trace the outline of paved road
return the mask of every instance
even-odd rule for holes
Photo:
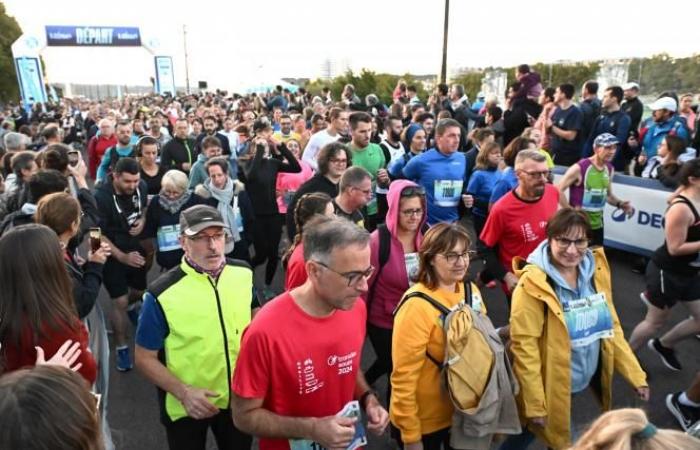
[[[127,450],[149,449],[154,450],[167,450],[164,430],[159,421],[155,388],[137,372],[121,373],[115,371],[112,362],[111,387],[109,398],[109,419],[117,448]],[[677,428],[677,424],[665,407],[664,400],[666,394],[686,387],[700,368],[700,340],[693,338],[679,344],[678,353],[685,368],[682,373],[671,372],[663,366],[658,358],[647,349],[641,350],[639,357],[650,378],[651,398],[649,404],[643,405],[634,396],[630,388],[619,379],[615,379],[614,396],[614,407],[637,406],[645,407],[652,421],[659,427]],[[643,276],[631,273],[631,255],[610,250],[608,254],[613,272],[613,290],[615,302],[626,336],[644,316],[645,308],[639,299],[639,293],[643,288]],[[498,289],[484,291],[490,314],[496,326],[506,323],[507,313],[504,296]],[[574,412],[577,421],[591,421],[599,412],[593,400],[587,397]],[[387,436],[379,439],[372,439],[369,446],[371,450],[389,448]],[[363,357],[363,368],[367,367],[373,360],[371,346],[366,345]],[[673,310],[672,320],[674,324],[687,315],[680,305]],[[386,378],[381,378],[377,387],[383,393],[386,389]],[[209,448],[216,448],[210,437]],[[151,276],[158,276],[155,268]],[[278,275],[277,286],[282,281]]]

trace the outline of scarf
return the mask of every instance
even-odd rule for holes
[[[233,236],[235,243],[241,240],[238,230],[235,211],[232,205],[234,198],[234,184],[232,179],[228,178],[225,186],[222,190],[217,188],[211,183],[211,179],[207,179],[204,183],[204,188],[208,190],[214,198],[218,201],[217,208],[223,219]]]
[[[185,191],[181,196],[174,200],[171,200],[164,195],[162,190],[159,195],[159,205],[165,210],[174,215],[178,213],[191,197],[191,191]]]
[[[218,268],[213,270],[209,270],[205,269],[197,264],[192,260],[188,257],[185,257],[186,262],[196,271],[200,273],[203,273],[208,275],[215,280],[219,280],[217,279],[223,270],[226,264],[225,258],[221,263],[221,264]]]

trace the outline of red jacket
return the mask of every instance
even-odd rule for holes
[[[78,372],[92,385],[96,381],[97,365],[88,345],[88,335],[86,327],[76,318],[78,329],[74,332],[66,328],[56,331],[47,326],[43,326],[45,337],[34,341],[31,328],[26,324],[22,331],[20,345],[16,346],[8,341],[3,342],[1,351],[4,355],[4,371],[8,372],[35,365],[36,355],[35,345],[44,349],[45,358],[49,359],[56,353],[63,343],[69,339],[80,344],[81,353],[76,363],[83,363]]]
[[[97,170],[104,154],[107,149],[117,144],[117,139],[115,134],[107,138],[101,135],[92,137],[89,142],[87,152],[89,173],[93,180],[95,179]]]

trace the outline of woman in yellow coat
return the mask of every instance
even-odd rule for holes
[[[571,418],[572,396],[591,387],[605,411],[611,408],[613,371],[617,371],[631,385],[642,400],[648,400],[649,392],[645,375],[625,338],[612,299],[610,269],[602,248],[588,249],[591,227],[584,211],[567,208],[557,212],[547,224],[547,238],[528,258],[527,262],[517,258],[513,263],[515,273],[520,277],[513,295],[510,323],[514,369],[521,388],[518,402],[521,418],[529,430],[555,449],[568,447],[572,441]],[[526,448],[521,441],[518,447],[509,445],[507,440],[502,448]],[[527,431],[519,438],[534,439]]]
[[[432,450],[449,449],[449,435],[454,408],[441,379],[438,364],[442,363],[445,352],[445,336],[440,311],[426,301],[419,299],[407,299],[399,308],[395,316],[392,340],[392,361],[390,415],[394,435],[405,450]],[[438,223],[425,234],[419,252],[419,270],[416,282],[406,293],[420,292],[432,298],[448,308],[452,308],[464,300],[464,281],[469,265],[469,254],[470,242],[467,232],[457,224]],[[472,296],[471,305],[476,310],[486,313],[478,288],[471,283]],[[473,361],[474,365],[488,373],[490,369],[490,362]]]

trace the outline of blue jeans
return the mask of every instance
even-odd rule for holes
[[[511,435],[503,442],[499,448],[499,450],[524,450],[528,448],[532,443],[536,437],[530,430],[524,427],[522,432],[517,435]]]

